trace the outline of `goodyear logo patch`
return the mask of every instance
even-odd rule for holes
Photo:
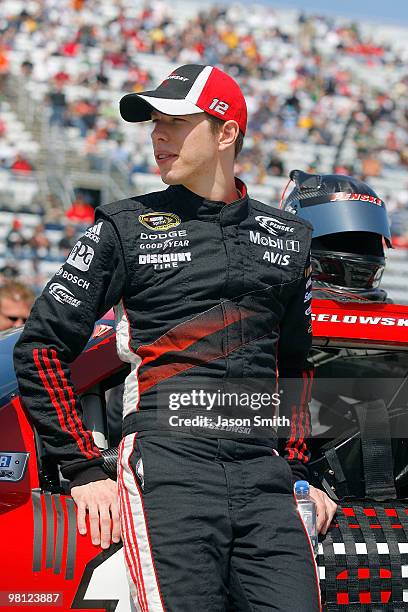
[[[150,213],[144,214],[138,217],[140,223],[150,230],[167,230],[171,228],[177,227],[181,222],[180,218],[175,214],[171,213],[154,212]]]

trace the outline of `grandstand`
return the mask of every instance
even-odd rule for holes
[[[79,192],[88,196],[93,205],[164,187],[156,171],[150,147],[148,126],[130,126],[119,118],[118,101],[125,92],[142,90],[159,81],[174,67],[186,62],[215,63],[235,76],[244,90],[249,106],[249,127],[244,149],[237,162],[237,173],[248,183],[252,195],[276,207],[289,171],[295,167],[311,171],[352,173],[366,179],[387,203],[399,248],[390,253],[384,284],[393,299],[406,303],[405,278],[408,273],[408,176],[408,132],[407,79],[408,39],[406,31],[396,26],[380,28],[331,17],[305,17],[297,12],[252,4],[250,14],[242,4],[219,7],[210,2],[154,2],[91,0],[32,0],[27,2],[4,0],[0,5],[0,240],[0,270],[18,257],[18,273],[38,291],[63,260],[58,245],[67,223],[66,212]],[[14,219],[21,221],[26,246],[15,253],[6,244]],[[29,246],[30,235],[43,222],[50,247],[40,253]]]

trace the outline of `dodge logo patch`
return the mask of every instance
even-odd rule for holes
[[[181,222],[180,218],[175,214],[171,213],[154,212],[150,213],[144,214],[138,217],[140,223],[150,230],[167,230],[174,227],[177,227]]]

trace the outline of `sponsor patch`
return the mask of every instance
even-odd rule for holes
[[[164,231],[177,226],[180,225],[181,221],[179,217],[175,214],[171,213],[154,212],[141,215],[138,218],[139,222],[143,225],[150,230],[160,231],[162,230]]]
[[[76,308],[81,304],[81,301],[76,298],[73,293],[61,284],[55,282],[50,285],[48,290],[49,294],[57,301],[62,304],[67,304]]]
[[[263,246],[266,246],[272,248],[283,250],[285,249],[285,245],[283,240],[279,238],[272,238],[269,236],[262,235],[261,232],[257,231],[250,230],[249,234],[249,238],[250,242]]]
[[[100,234],[103,223],[104,222],[101,222],[91,227],[85,232],[85,236],[89,238],[96,243],[99,243],[100,239]]]
[[[61,278],[67,280],[67,281],[77,285],[82,288],[86,290],[88,290],[90,286],[90,282],[89,282],[84,279],[65,270],[64,270],[62,266],[57,272],[56,274],[57,276],[61,276]]]
[[[179,75],[175,74],[170,74],[167,78],[166,80],[174,79],[175,80],[179,80],[183,82],[190,80],[186,77],[183,77]],[[166,82],[165,80],[164,83]]]
[[[141,231],[140,238],[141,241],[139,245],[139,250],[148,250],[152,249],[161,250],[165,250],[171,248],[184,248],[189,246],[189,240],[185,238],[187,235],[187,230],[175,230],[164,233],[150,234]],[[151,241],[146,244],[145,240]]]
[[[153,264],[154,269],[164,269],[174,267],[178,267],[178,262],[185,263],[191,261],[191,252],[179,252],[175,253],[157,253],[139,254],[139,258],[138,262],[142,265],[149,264]]]
[[[91,263],[93,259],[95,253],[92,247],[83,243],[79,240],[75,245],[72,250],[68,257],[67,262],[69,264],[81,271],[88,271]]]
[[[299,241],[293,240],[286,240],[285,242],[286,246],[286,250],[290,251],[299,252],[300,252],[300,245]]]
[[[280,233],[285,232],[289,232],[294,233],[294,227],[286,225],[286,224],[275,218],[261,215],[255,217],[255,219],[259,224],[262,228],[266,229],[269,233],[276,236]]]
[[[289,265],[290,261],[290,255],[286,254],[287,255],[280,254],[282,253],[277,253],[270,251],[265,251],[263,258],[263,260],[265,260],[271,263],[276,265],[285,266]]]

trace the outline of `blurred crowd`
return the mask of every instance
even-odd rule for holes
[[[358,176],[369,181],[397,177],[391,190],[387,181],[381,195],[387,202],[393,225],[393,232],[402,246],[408,235],[408,179],[403,178],[408,168],[408,48],[398,36],[381,38],[378,30],[365,27],[353,20],[275,10],[267,6],[251,5],[251,11],[239,4],[222,7],[196,3],[172,4],[159,0],[144,3],[125,0],[32,0],[28,2],[4,2],[0,12],[0,84],[5,86],[11,74],[17,75],[27,85],[27,94],[37,98],[48,114],[49,128],[76,135],[81,144],[80,151],[92,170],[102,171],[106,157],[127,173],[131,192],[134,173],[158,173],[148,147],[149,130],[129,128],[119,117],[117,103],[122,93],[147,89],[164,76],[169,65],[188,63],[216,64],[237,78],[247,98],[249,110],[249,125],[243,152],[237,161],[237,173],[249,184],[268,185],[269,178],[287,176],[299,150],[304,170],[319,171],[327,161],[328,150],[338,151],[329,170]],[[39,223],[29,240],[19,244],[17,219],[7,237],[8,252],[18,249],[36,258],[53,253],[58,244],[48,244],[45,229]],[[93,222],[90,203],[74,202],[70,210],[54,215],[67,229],[62,231],[69,242],[72,227]],[[13,172],[28,173],[36,168],[36,159],[8,144],[1,156],[0,166]],[[6,144],[8,126],[0,119],[0,144]],[[271,201],[278,202],[280,193],[272,185]],[[302,147],[312,147],[313,155],[302,157]]]
[[[143,68],[143,54],[154,54],[176,64],[205,63],[220,65],[240,81],[249,102],[250,120],[246,151],[240,162],[241,173],[248,180],[263,183],[269,172],[275,175],[288,173],[282,154],[291,142],[337,145],[342,134],[338,129],[352,119],[357,128],[353,134],[355,157],[342,164],[349,171],[368,175],[379,175],[383,165],[406,168],[408,163],[407,127],[408,121],[406,56],[396,40],[393,45],[376,42],[376,37],[363,33],[358,23],[330,17],[307,17],[301,14],[286,23],[279,12],[267,7],[252,4],[250,14],[237,4],[227,8],[211,7],[200,12],[198,2],[190,20],[180,20],[176,8],[160,0],[142,4],[119,0],[115,3],[87,0],[80,2],[49,0],[34,0],[1,24],[0,48],[4,58],[3,79],[17,50],[20,70],[29,81],[47,84],[43,100],[48,106],[50,123],[65,127],[76,127],[84,141],[83,151],[97,167],[100,150],[128,165],[130,171],[152,171],[152,160],[141,157],[139,143],[132,144],[118,118],[117,107],[107,92],[141,91],[152,84],[152,72]],[[318,166],[318,158],[311,165]]]

